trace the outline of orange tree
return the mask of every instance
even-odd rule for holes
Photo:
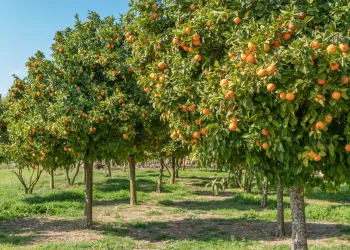
[[[88,21],[82,23],[77,17],[74,28],[70,28],[56,33],[55,41],[52,47],[54,62],[61,80],[56,82],[57,88],[56,101],[60,111],[55,113],[56,119],[62,121],[57,128],[57,132],[71,147],[73,152],[80,153],[84,160],[87,174],[86,193],[85,227],[91,228],[92,216],[92,163],[97,159],[127,158],[130,166],[130,204],[136,204],[135,162],[147,157],[147,152],[157,149],[157,132],[154,128],[160,123],[158,111],[153,108],[146,93],[137,85],[133,75],[133,69],[125,62],[130,53],[130,47],[124,44],[124,33],[122,20],[116,23],[114,17],[107,17],[102,21],[97,13],[91,12],[88,17]],[[149,147],[150,142],[155,142],[154,147]],[[74,124],[74,131],[67,129]],[[63,122],[67,120],[67,125]]]
[[[262,173],[290,188],[293,230],[292,235],[294,249],[307,249],[306,231],[303,190],[305,184],[320,184],[324,187],[334,188],[345,182],[349,182],[350,144],[347,86],[349,72],[348,39],[349,21],[345,18],[350,9],[347,1],[256,1],[197,1],[192,4],[188,1],[132,1],[132,7],[126,18],[129,22],[127,40],[133,44],[134,63],[138,68],[139,83],[150,93],[155,104],[169,120],[173,130],[172,138],[179,137],[185,143],[199,145],[207,138],[214,138],[218,141],[230,135],[234,142],[227,154],[237,154],[234,148],[243,146],[246,151],[246,162],[252,156],[265,164],[259,164]]]

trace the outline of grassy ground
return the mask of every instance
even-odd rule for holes
[[[44,173],[32,195],[24,195],[20,185],[11,170],[1,169],[0,174],[0,249],[170,249],[184,250],[193,249],[290,249],[291,217],[290,213],[289,198],[285,197],[285,209],[287,237],[280,239],[274,238],[276,199],[272,191],[266,209],[259,209],[260,195],[257,193],[245,193],[237,189],[228,190],[215,197],[204,184],[217,177],[225,177],[226,173],[209,170],[188,169],[180,172],[180,176],[175,185],[168,184],[169,178],[164,179],[165,184],[164,194],[155,193],[158,169],[137,169],[138,207],[129,207],[129,191],[128,173],[113,168],[113,178],[104,178],[101,171],[95,171],[94,199],[94,230],[86,231],[81,226],[84,204],[84,186],[79,175],[75,186],[69,188],[65,183],[63,172],[56,172],[56,190],[49,190],[49,176]],[[350,194],[344,186],[339,192],[332,194],[316,190],[307,195],[306,208],[310,249],[350,249]]]

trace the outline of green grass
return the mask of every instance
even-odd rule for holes
[[[103,178],[103,171],[94,171],[94,202],[95,230],[91,233],[99,235],[98,239],[86,240],[74,242],[64,241],[47,243],[38,230],[27,231],[20,228],[14,230],[6,227],[8,221],[25,218],[52,218],[61,219],[61,223],[74,226],[67,229],[67,234],[74,234],[76,230],[80,230],[84,207],[84,185],[81,181],[82,175],[78,176],[76,184],[72,188],[66,185],[63,171],[58,171],[55,176],[55,190],[49,190],[49,176],[44,173],[32,195],[25,195],[12,170],[0,169],[0,249],[17,249],[23,247],[30,249],[150,249],[262,249],[290,249],[290,245],[284,242],[271,244],[272,237],[276,216],[276,198],[271,186],[267,209],[260,209],[260,195],[255,188],[253,193],[247,193],[237,189],[229,189],[215,197],[205,186],[210,180],[228,176],[224,171],[189,169],[180,172],[180,177],[175,185],[170,185],[167,171],[164,180],[164,192],[160,194],[155,193],[158,174],[157,169],[137,169],[137,184],[139,205],[132,209],[129,205],[129,187],[128,172],[124,172],[119,169],[113,169],[113,178]],[[327,242],[320,245],[311,244],[309,249],[350,249],[350,194],[347,186],[343,186],[337,193],[328,193],[317,189],[306,195],[306,215],[309,222],[316,223],[316,228],[322,228],[326,231],[338,230],[337,234],[329,238],[321,235],[318,239]],[[284,199],[285,207],[285,217],[287,221],[291,219],[290,202],[286,190]],[[55,230],[56,223],[52,223],[44,230]],[[244,227],[245,223],[249,223],[249,227]],[[265,229],[272,233],[266,234]]]

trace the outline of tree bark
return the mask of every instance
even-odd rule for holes
[[[267,202],[268,185],[268,181],[266,176],[264,176],[264,180],[262,192],[261,207],[262,208],[266,208]]]
[[[136,183],[136,167],[134,155],[130,155],[128,158],[129,163],[130,175],[130,205],[137,205],[137,200]]]
[[[50,173],[50,188],[53,189],[55,188],[54,181],[54,170],[51,170]]]
[[[71,185],[71,180],[69,176],[69,168],[65,168],[65,170],[67,185],[71,186],[69,185]]]
[[[86,188],[85,199],[86,205],[85,203],[85,208],[84,225],[85,229],[91,229],[92,227],[92,216],[93,196],[93,162],[87,161],[84,162],[84,167],[86,174]]]
[[[86,184],[87,179],[87,175],[85,166],[85,162],[84,164],[83,175],[83,183]]]
[[[285,235],[284,218],[284,213],[283,194],[283,185],[279,184],[277,187],[277,218],[276,225],[277,223],[276,232],[276,237],[282,237]]]
[[[175,162],[175,158],[173,155],[171,158],[171,168],[170,175],[171,173],[170,183],[173,184],[175,183],[175,174],[176,168],[175,170],[176,166]]]
[[[292,250],[306,250],[308,249],[307,242],[306,221],[305,216],[305,210],[304,199],[303,186],[292,186],[290,189],[290,198],[292,217]]]
[[[164,165],[164,161],[163,157],[160,157],[160,170],[158,179],[157,192],[160,193],[162,192],[162,181],[163,177]]]
[[[175,170],[176,168],[175,173],[175,177],[178,178],[179,178],[179,167],[180,169],[179,159],[176,159],[176,163]]]
[[[111,177],[111,165],[110,161],[107,161],[104,167],[104,177]]]

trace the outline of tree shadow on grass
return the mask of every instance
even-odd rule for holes
[[[108,178],[105,182],[101,183],[97,183],[93,186],[97,191],[104,192],[114,192],[122,190],[129,190],[130,186],[130,184],[129,179],[112,178]],[[142,178],[136,180],[137,188],[138,191],[147,192],[153,192],[156,190],[157,184],[156,182],[146,179],[142,179]]]
[[[189,210],[203,210],[207,211],[216,210],[227,209],[248,210],[252,209],[256,210],[260,210],[260,197],[256,196],[257,197],[251,196],[241,196],[239,194],[226,199],[216,200],[194,200],[180,201],[162,200],[158,203],[165,206],[171,206]],[[276,202],[268,198],[267,207],[264,209],[272,210],[276,210]],[[291,204],[284,202],[285,208],[289,208]]]
[[[209,219],[190,219],[176,220],[164,222],[144,222],[117,224],[113,223],[106,225],[102,228],[103,234],[109,235],[128,236],[136,240],[140,240],[154,242],[158,242],[170,240],[195,240],[205,242],[219,239],[229,241],[233,239],[237,241],[243,240],[264,241],[279,241],[288,239],[291,234],[291,223],[286,221],[286,236],[282,238],[275,237],[276,226],[274,222],[270,222],[254,220],[230,219],[217,219],[211,218]],[[307,223],[308,238],[312,240],[326,239],[333,237],[350,237],[350,229],[338,226],[334,224]]]
[[[73,202],[84,202],[84,192],[82,191],[66,191],[58,190],[60,191],[56,191],[43,195],[34,195],[23,198],[23,201],[28,203],[31,204],[40,204],[50,202],[66,202],[64,201]]]
[[[322,191],[321,189],[317,188],[313,189],[313,191],[309,193],[306,193],[305,195],[308,199],[325,200],[329,201],[330,202],[349,203],[350,203],[350,201],[349,188],[346,186],[342,186],[338,191],[333,193],[331,192]]]

